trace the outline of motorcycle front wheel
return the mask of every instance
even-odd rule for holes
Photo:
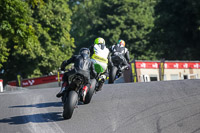
[[[64,103],[63,110],[64,108],[63,112],[63,115],[64,119],[70,119],[71,118],[76,105],[78,102],[78,95],[76,91],[70,91],[68,95],[68,97],[66,97],[66,99]]]

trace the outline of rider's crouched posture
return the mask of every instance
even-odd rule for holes
[[[108,69],[107,69],[109,64],[111,63],[110,51],[109,50],[106,46],[105,44],[105,40],[103,38],[99,37],[97,38],[96,38],[93,45],[89,47],[91,54],[91,59],[94,64],[97,64],[101,66],[103,70],[102,74],[101,75],[101,76],[104,80],[105,83],[106,78],[109,76]],[[99,89],[101,89],[100,87]]]
[[[79,52],[80,55],[74,55],[68,60],[63,61],[61,65],[61,70],[64,71],[65,71],[65,67],[71,63],[74,63],[74,69],[73,69],[69,71],[64,73],[62,80],[63,81],[61,89],[61,91],[56,95],[59,99],[59,97],[63,96],[66,86],[70,85],[69,84],[68,77],[71,75],[78,73],[84,76],[85,78],[86,83],[88,88],[90,87],[90,74],[91,74],[95,77],[96,77],[96,73],[94,69],[94,65],[92,61],[90,59],[90,52],[88,48],[81,48]],[[83,100],[87,92],[83,92],[84,96],[83,97]]]
[[[128,69],[129,67],[129,59],[130,61],[129,52],[128,50],[125,46],[125,41],[123,40],[119,40],[117,44],[112,46],[110,49],[111,53],[111,56],[115,56],[116,54],[116,56],[120,54],[121,56],[122,54],[123,60],[123,68],[121,69]]]

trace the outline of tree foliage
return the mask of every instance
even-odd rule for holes
[[[95,38],[102,37],[105,39],[107,47],[113,46],[120,38],[126,41],[126,47],[130,50],[131,59],[146,59],[151,60],[164,58],[170,60],[199,60],[200,58],[200,10],[200,0],[180,0],[176,1],[170,0],[109,0],[86,0],[82,1],[78,0],[0,0],[0,76],[6,80],[14,80],[19,71],[23,78],[35,77],[43,75],[58,69],[62,61],[71,57],[76,46],[76,53],[82,47],[88,47],[93,43]]]
[[[31,17],[31,11],[27,3],[17,0],[9,1],[11,0],[3,0],[5,1],[1,1],[0,6],[1,6],[0,10],[1,14],[0,19],[0,25],[1,43],[1,47],[2,45],[4,50],[3,59],[7,59],[1,63],[1,65],[5,71],[4,75],[9,79],[12,79],[16,77],[12,74],[15,74],[21,70],[27,70],[27,65],[23,64],[24,62],[28,62],[36,58],[40,51],[40,46],[37,37],[34,33],[34,29],[32,26],[33,19]]]
[[[166,1],[162,0],[156,5],[155,10],[156,17],[155,26],[153,31],[151,35],[151,42],[153,45],[153,50],[157,52],[157,57],[164,58],[172,60],[199,60],[200,58],[200,51],[199,53],[200,47],[200,14],[199,16],[200,10],[200,1],[198,0],[177,0],[179,1],[168,0]]]
[[[76,16],[74,16],[72,20],[73,20],[74,24],[72,29],[74,29],[72,32],[76,40],[82,40],[80,41],[76,41],[76,46],[88,46],[92,44],[94,39],[99,36],[103,37],[106,41],[106,45],[109,47],[114,44],[116,44],[119,39],[124,39],[127,45],[133,58],[135,54],[138,59],[145,59],[149,58],[148,51],[144,52],[147,48],[148,44],[147,34],[152,31],[151,30],[154,25],[153,24],[154,19],[153,16],[153,8],[152,1],[148,1],[144,2],[145,1],[131,0],[110,0],[106,1],[98,0],[94,0],[92,1],[85,1],[75,6],[76,12]]]
[[[24,78],[40,76],[48,73],[59,68],[60,65],[63,60],[68,58],[72,55],[74,46],[74,42],[73,38],[69,34],[71,26],[71,12],[69,8],[66,0],[30,0],[26,1],[16,0],[3,0],[0,4],[0,13],[1,11],[0,20],[0,37],[1,57],[0,55],[1,62],[0,64],[1,70],[4,70],[3,76],[4,80],[14,80],[17,74],[21,73]]]
[[[66,59],[70,58],[74,50],[72,49],[75,47],[74,42],[74,40],[69,33],[71,29],[71,16],[72,14],[67,4],[64,0],[48,0],[44,5],[35,7],[33,10],[34,11],[33,16],[35,20],[35,26],[37,30],[37,33],[36,33],[38,37],[44,52],[43,53],[42,57],[39,58],[39,69],[43,74],[47,73],[56,68],[58,68],[63,60]]]
[[[94,33],[99,30],[96,28],[96,24],[95,22],[97,18],[99,18],[100,7],[102,3],[102,0],[89,0],[83,1],[71,0],[69,3],[71,7],[73,13],[72,18],[73,26],[72,24],[71,34],[75,39],[75,44],[77,47],[76,51],[78,54],[78,50],[82,47],[89,47],[93,42],[96,37],[96,33],[95,35]]]
[[[109,44],[116,44],[119,39],[121,39],[125,40],[126,44],[126,46],[129,50],[132,57],[134,57],[138,59],[147,59],[150,57],[147,53],[148,41],[147,36],[151,31],[152,27],[154,26],[153,23],[154,20],[153,15],[153,6],[150,5],[153,4],[149,1],[127,0],[122,0],[120,1],[110,0],[108,1],[103,3],[102,13],[102,17],[106,17],[106,21],[102,20],[103,25],[102,26],[102,30],[99,32],[106,37]]]

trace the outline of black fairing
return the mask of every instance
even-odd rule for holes
[[[84,76],[80,74],[75,74],[77,75],[74,75],[69,86],[70,89],[77,91],[85,84],[85,80]]]
[[[111,57],[112,61],[115,66],[118,66],[122,64],[123,63],[123,59],[122,55],[115,55]]]

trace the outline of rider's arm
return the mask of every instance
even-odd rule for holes
[[[94,63],[92,61],[91,64],[90,68],[92,76],[95,77],[97,76],[97,74],[94,67]]]
[[[129,63],[130,59],[129,54],[128,48],[125,54],[125,57],[128,63]]]
[[[114,51],[112,49],[112,45],[109,49],[110,52]]]
[[[63,70],[64,71],[66,66],[70,64],[70,63],[74,63],[76,56],[74,55],[68,60],[66,60],[62,62],[61,66],[61,70]]]
[[[90,58],[94,53],[94,43],[93,45],[89,47],[90,53]]]
[[[111,51],[108,56],[108,66],[111,67],[113,66],[113,63],[111,59]]]

